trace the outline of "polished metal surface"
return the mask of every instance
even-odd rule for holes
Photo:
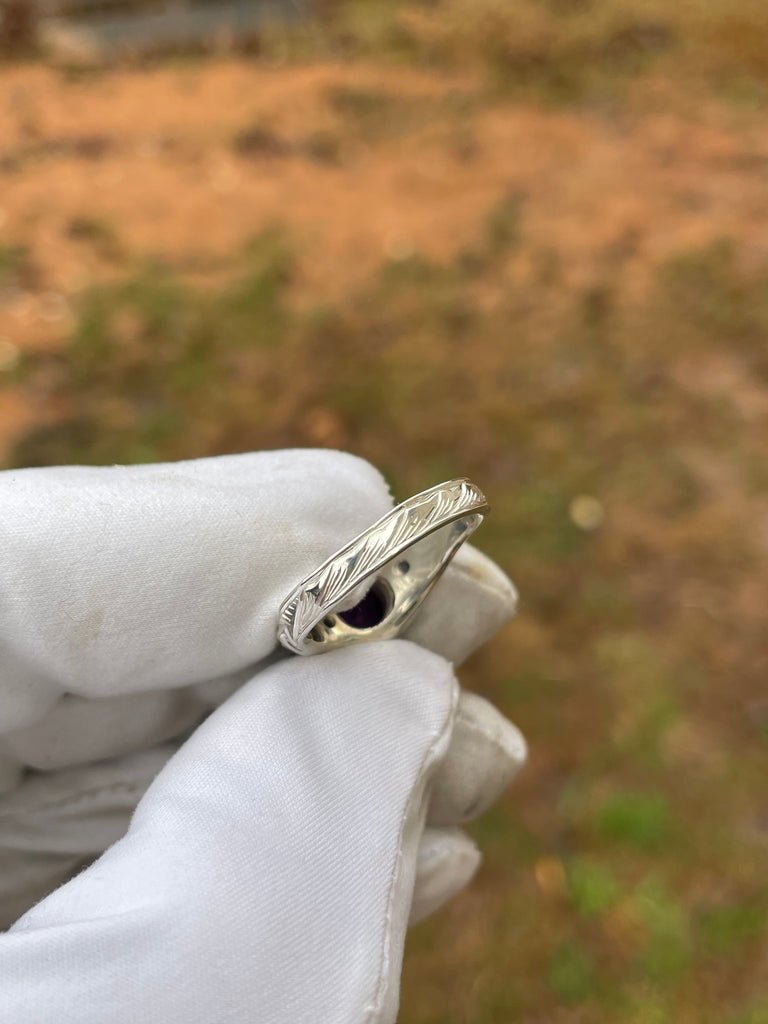
[[[467,479],[455,479],[425,490],[401,503],[338,551],[299,584],[284,601],[279,612],[278,640],[285,648],[301,655],[315,654],[352,643],[398,636],[434,585],[461,544],[473,533],[489,509],[484,494]]]

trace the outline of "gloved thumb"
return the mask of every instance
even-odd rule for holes
[[[0,939],[0,1018],[10,1024],[127,1024],[138,1019],[166,1024],[209,1024],[220,1021],[267,1024],[388,1024],[396,1020],[402,955],[430,780],[449,743],[459,689],[446,661],[404,640],[360,645],[310,658],[288,658],[264,670],[211,715],[163,769],[140,802],[127,835],[84,872],[36,906]]]

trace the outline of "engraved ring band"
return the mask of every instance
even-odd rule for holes
[[[454,479],[419,493],[401,503],[335,553],[295,587],[282,604],[279,613],[278,640],[286,649],[301,655],[315,654],[361,641],[387,639],[401,633],[463,542],[473,533],[489,510],[484,494],[468,479]]]

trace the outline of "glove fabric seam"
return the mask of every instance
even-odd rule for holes
[[[377,985],[373,1000],[365,1014],[362,1024],[375,1024],[386,994],[391,956],[391,928],[397,883],[402,873],[403,859],[403,845],[402,841],[405,823],[409,820],[411,810],[417,799],[423,803],[422,817],[426,816],[426,802],[424,798],[428,777],[422,786],[415,787],[411,792],[404,808],[400,821],[398,853],[390,878],[387,894],[387,906],[384,922],[384,930]],[[419,768],[418,778],[421,782],[423,775],[433,774],[439,762],[437,758],[430,763],[443,743],[447,747],[446,740],[452,731],[456,718],[459,695],[459,687],[454,677],[451,687],[451,704],[445,723],[425,752]]]
[[[145,784],[127,783],[113,783],[104,786],[86,790],[79,793],[75,796],[63,798],[59,800],[45,803],[36,803],[26,807],[21,812],[12,812],[3,811],[0,807],[0,820],[13,820],[20,816],[25,816],[31,811],[35,812],[74,807],[87,799],[97,795],[107,794],[143,792],[147,788]]]

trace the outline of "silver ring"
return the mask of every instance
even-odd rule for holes
[[[484,494],[468,479],[456,479],[435,486],[402,502],[342,548],[297,585],[280,607],[277,639],[286,649],[301,655],[314,654],[361,641],[387,639],[398,635],[435,584],[462,543],[473,533],[489,510]]]

